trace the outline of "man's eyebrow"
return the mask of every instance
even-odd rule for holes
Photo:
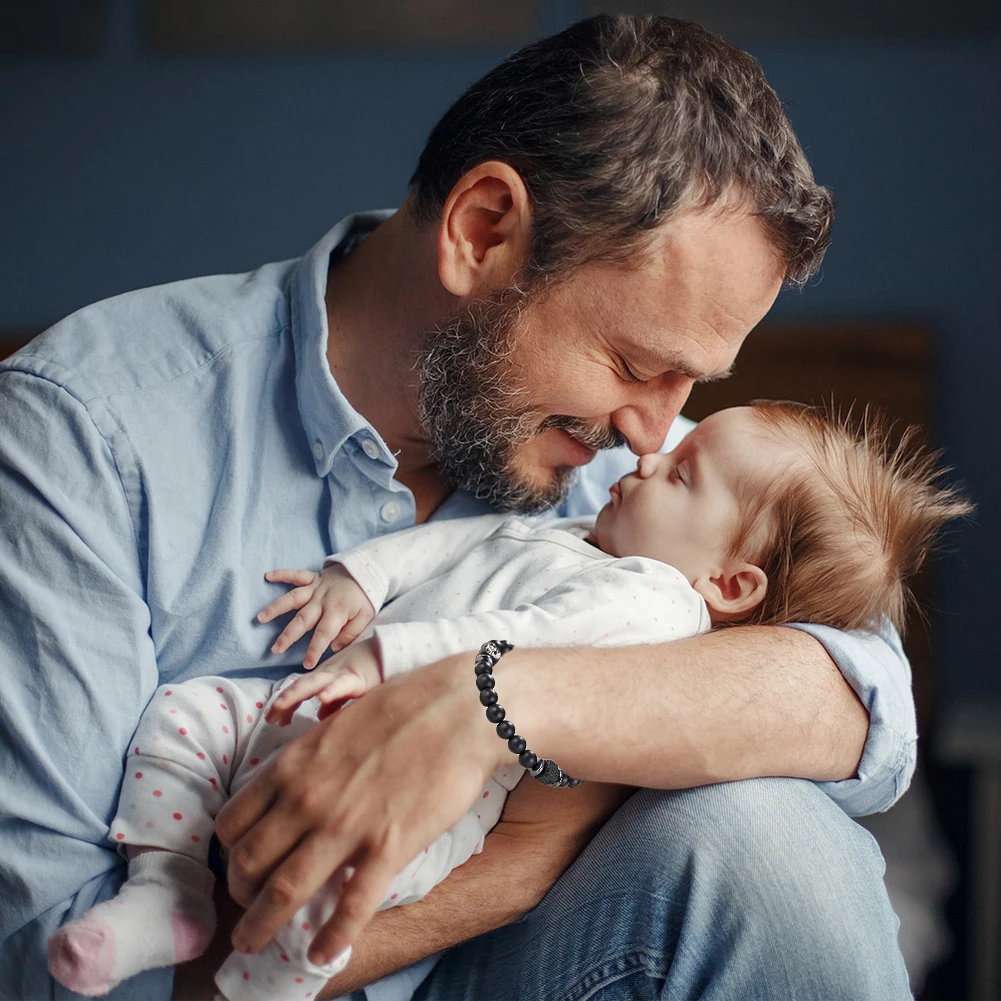
[[[732,375],[736,367],[732,362],[726,369],[716,373],[705,376],[697,377],[696,381],[700,383],[711,383],[727,379]]]
[[[719,381],[730,377],[734,371],[734,363],[729,364],[726,369],[719,372],[707,374],[692,367],[679,359],[671,359],[666,361],[666,371],[671,371],[687,377],[700,384]]]

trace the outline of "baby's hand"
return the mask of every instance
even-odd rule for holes
[[[282,653],[310,629],[315,629],[303,660],[303,666],[308,670],[314,668],[328,646],[335,652],[350,644],[374,618],[375,610],[365,593],[341,564],[331,564],[318,573],[304,570],[280,569],[270,571],[264,575],[268,581],[295,584],[295,588],[266,606],[257,616],[259,622],[265,623],[293,609],[300,610],[279,636],[270,651],[276,654]]]
[[[317,715],[321,720],[336,711],[344,701],[359,697],[367,691],[381,683],[381,665],[374,638],[370,637],[333,656],[323,663],[311,674],[303,675],[281,692],[271,705],[265,715],[266,722],[287,725],[301,703],[312,697],[319,697],[322,705]]]

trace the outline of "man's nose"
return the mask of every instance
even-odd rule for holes
[[[611,416],[614,425],[626,439],[632,452],[638,456],[659,451],[663,445],[670,427],[687,399],[694,384],[694,379],[676,374],[665,374],[655,381],[639,387],[640,393],[635,400],[613,412]]]

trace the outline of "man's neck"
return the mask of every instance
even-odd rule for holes
[[[417,373],[415,366],[424,335],[448,313],[449,299],[438,278],[435,229],[417,230],[403,208],[362,241],[350,254],[334,261],[329,272],[325,300],[329,334],[326,354],[334,379],[351,405],[370,422],[398,459],[397,479],[414,492],[418,523],[424,521],[451,492],[439,474],[420,429],[417,406]]]

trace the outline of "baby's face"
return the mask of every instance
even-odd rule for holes
[[[614,556],[644,555],[675,566],[692,582],[724,571],[728,546],[739,524],[738,489],[742,497],[757,484],[764,484],[787,468],[788,452],[763,431],[751,407],[723,410],[703,420],[671,453],[641,455],[636,469],[610,488],[611,500],[599,513],[594,530],[600,549]]]

